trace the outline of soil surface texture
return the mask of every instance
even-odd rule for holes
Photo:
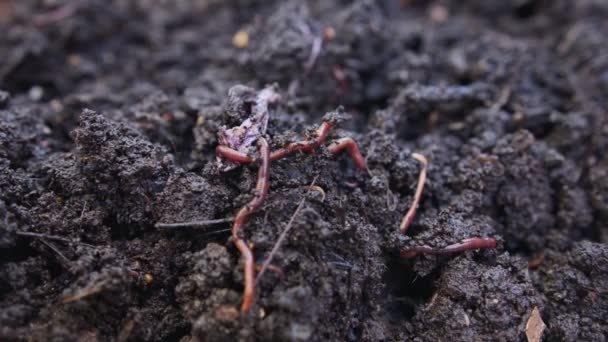
[[[523,341],[535,334],[545,341],[607,341],[608,327],[608,2],[595,0],[379,1],[145,0],[0,0],[0,341]],[[316,153],[300,153],[271,163],[269,194],[259,211],[251,215],[241,235],[251,246],[259,271],[266,260],[272,265],[257,280],[254,306],[246,312],[239,311],[243,296],[243,261],[231,238],[231,217],[254,197],[258,163],[220,168],[215,151],[220,128],[238,126],[258,109],[257,95],[272,86],[281,98],[268,103],[267,138],[273,151],[312,134],[328,116],[340,121]],[[403,257],[401,251],[415,247],[440,248],[474,237],[495,238],[498,246],[450,254]],[[421,166],[412,152],[428,157],[428,176],[417,214],[406,235],[399,232],[399,223],[412,202]],[[329,141],[347,136],[357,141],[370,170],[360,171],[345,153],[331,155]],[[224,219],[211,225],[170,228],[157,224]],[[255,142],[245,152],[257,159]],[[280,246],[275,244],[288,226]]]

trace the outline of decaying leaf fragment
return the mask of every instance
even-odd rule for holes
[[[528,342],[539,342],[541,339],[544,330],[546,326],[541,317],[538,307],[534,307],[530,316],[527,322],[525,331]]]
[[[220,145],[223,145],[242,153],[248,153],[251,146],[262,136],[266,134],[269,117],[269,105],[278,101],[280,97],[274,86],[268,86],[257,94],[255,102],[251,110],[251,115],[239,125],[231,128],[221,127],[218,133],[218,141]],[[217,162],[221,171],[227,171],[232,169],[239,165],[218,157]]]

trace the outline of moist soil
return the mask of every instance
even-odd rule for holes
[[[545,323],[543,341],[606,341],[608,332],[608,37],[608,2],[591,0],[427,1],[105,1],[1,1],[0,8],[0,340],[10,341],[222,341],[229,340],[358,341],[526,341],[526,325],[536,307]],[[252,95],[271,83],[281,94],[281,102],[271,106],[267,136],[275,149],[313,132],[325,114],[337,111],[346,119],[327,138],[354,137],[366,158],[370,172],[358,171],[345,153],[334,158],[323,145],[316,153],[303,153],[271,163],[269,195],[260,211],[252,216],[242,235],[252,246],[258,265],[265,261],[286,226],[291,226],[264,276],[258,280],[255,307],[242,314],[243,263],[230,238],[230,222],[201,227],[159,228],[155,224],[228,218],[254,197],[256,166],[241,166],[225,173],[218,170],[215,152],[218,128],[236,126],[251,114]],[[399,251],[416,246],[439,248],[472,237],[497,238],[498,247],[447,255],[401,258]],[[398,224],[411,203],[421,166],[410,153],[419,152],[429,159],[428,178],[416,218],[406,235],[398,232]],[[288,225],[302,198],[305,203]]]

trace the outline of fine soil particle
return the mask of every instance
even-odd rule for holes
[[[154,3],[145,0],[29,1],[0,0],[0,265],[0,340],[222,341],[226,340],[329,341],[525,341],[528,320],[535,307],[546,326],[543,341],[606,341],[608,336],[608,89],[608,3],[593,0],[425,1],[186,1]],[[261,267],[301,201],[305,200],[268,269],[257,282],[255,306],[246,313],[239,312],[243,287],[243,262],[230,237],[230,220],[201,227],[164,228],[155,224],[230,218],[255,196],[256,166],[241,166],[227,172],[219,171],[215,151],[220,127],[236,127],[250,115],[258,92],[272,84],[282,97],[272,105],[266,134],[274,150],[315,131],[326,114],[341,121],[327,139],[351,137],[357,141],[369,166],[369,172],[358,171],[345,153],[333,157],[324,145],[314,153],[302,153],[271,163],[269,194],[260,211],[252,215],[243,232]],[[496,238],[498,247],[440,256],[400,257],[400,250],[422,246],[438,248],[473,237]],[[417,215],[406,235],[398,232],[399,222],[411,204],[421,166],[410,153],[421,153],[429,159],[428,177]]]

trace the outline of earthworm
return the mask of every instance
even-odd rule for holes
[[[356,142],[352,138],[348,137],[346,138],[342,138],[335,141],[328,147],[329,152],[335,155],[344,149],[348,152],[357,168],[363,170],[367,170],[367,166],[365,158],[362,155],[360,151]]]
[[[494,248],[498,245],[496,239],[492,238],[470,238],[441,248],[435,248],[424,246],[417,246],[401,250],[401,257],[406,258],[412,258],[420,254],[441,255],[461,252],[474,249],[489,248]]]
[[[400,230],[402,234],[405,234],[414,218],[418,205],[420,201],[424,186],[426,181],[426,177],[428,165],[428,161],[423,155],[416,153],[412,153],[412,157],[419,161],[422,165],[422,168],[420,172],[418,182],[415,193],[413,201],[408,211],[403,218],[400,225]]]
[[[258,142],[260,157],[260,164],[257,177],[255,197],[248,203],[240,209],[235,217],[234,224],[232,230],[232,237],[235,245],[240,252],[244,261],[244,290],[243,301],[241,307],[241,311],[248,311],[255,299],[255,263],[253,253],[247,243],[239,234],[247,222],[251,214],[260,209],[267,196],[269,184],[269,175],[270,153],[268,143],[265,138],[260,137]]]
[[[308,152],[316,149],[322,144],[323,144],[329,131],[333,126],[328,122],[323,122],[320,126],[315,133],[315,138],[312,140],[306,140],[298,142],[291,143],[284,147],[272,152],[270,156],[271,161],[274,161],[282,159],[299,151]]]

